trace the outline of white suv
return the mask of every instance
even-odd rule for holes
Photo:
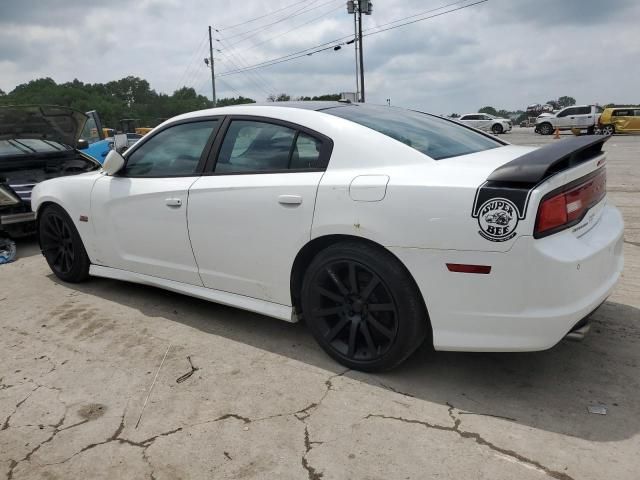
[[[595,105],[583,105],[581,106],[573,106],[567,107],[555,113],[544,113],[537,117],[536,121],[535,132],[544,135],[549,135],[553,133],[556,128],[560,130],[569,130],[575,128],[582,130],[586,130],[590,134],[594,134],[600,116],[603,111],[602,107]]]
[[[468,126],[481,130],[490,131],[495,134],[501,134],[512,130],[512,124],[511,120],[502,118],[495,117],[491,115],[482,113],[476,113],[472,114],[465,114],[457,120]]]

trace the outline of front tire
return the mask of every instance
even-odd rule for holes
[[[504,130],[502,125],[500,124],[494,124],[491,129],[493,133],[494,134],[499,135],[497,134],[502,134]]]
[[[609,124],[602,126],[602,133],[605,135],[610,136],[614,134],[615,133],[615,129],[614,125],[610,124]]]
[[[373,372],[391,369],[403,361],[421,345],[429,331],[428,315],[417,287],[407,271],[393,255],[385,250],[362,242],[346,241],[331,246],[321,252],[314,258],[306,272],[303,282],[301,299],[304,319],[318,343],[332,358],[351,369]]]
[[[538,132],[543,135],[550,135],[554,132],[552,125],[548,123],[542,123],[538,128]]]
[[[77,283],[85,281],[89,276],[90,261],[78,232],[66,211],[57,205],[49,205],[44,208],[40,215],[38,225],[40,244],[43,254],[52,271],[57,277],[66,282]]]

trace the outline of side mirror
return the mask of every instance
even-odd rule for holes
[[[116,134],[114,137],[114,149],[118,152],[122,152],[127,149],[128,143],[128,139],[126,134]]]
[[[119,172],[123,168],[125,164],[125,159],[115,150],[110,150],[105,159],[103,166],[103,170],[107,175],[112,176]]]
[[[83,149],[87,149],[89,146],[89,144],[87,140],[82,138],[77,141],[77,143],[76,148],[81,150]]]

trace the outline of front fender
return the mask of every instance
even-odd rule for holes
[[[82,240],[90,259],[93,260],[93,253],[95,249],[95,235],[91,215],[91,193],[94,183],[103,175],[97,171],[88,173],[52,179],[37,184],[32,191],[31,204],[32,211],[36,213],[37,220],[43,206],[49,203],[57,204],[67,212],[72,220]],[[80,221],[81,217],[86,217],[88,221]]]

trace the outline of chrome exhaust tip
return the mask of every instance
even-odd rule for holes
[[[582,341],[589,332],[590,330],[590,324],[586,323],[581,327],[571,331],[565,336],[565,339],[573,341]]]

